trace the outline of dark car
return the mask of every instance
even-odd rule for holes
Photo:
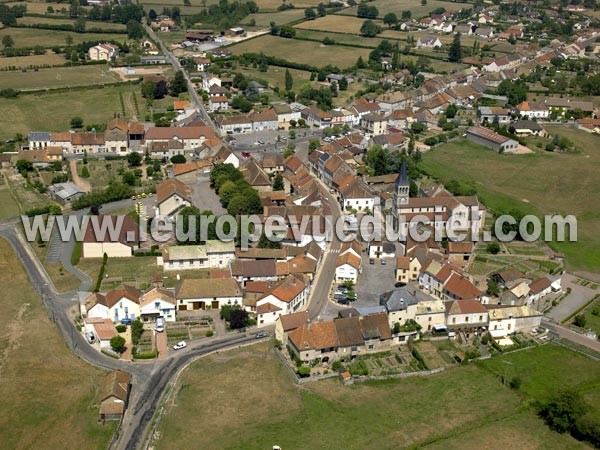
[[[134,322],[129,318],[125,318],[121,320],[121,324],[126,325],[130,325]]]
[[[370,258],[369,263],[370,264],[372,265],[375,264],[375,260],[372,258]]]
[[[403,287],[406,286],[406,283],[402,282],[398,282],[393,285],[397,288]]]
[[[346,305],[349,305],[350,302],[348,298],[346,297],[336,300],[340,304]]]

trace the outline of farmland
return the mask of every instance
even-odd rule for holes
[[[62,25],[74,25],[75,21],[71,19],[66,19],[47,17],[43,18],[26,16],[25,17],[19,18],[17,22],[20,25],[29,25],[45,24],[53,26]],[[92,29],[96,28],[104,30],[118,31],[125,32],[125,25],[119,23],[87,21],[86,26],[88,29]]]
[[[254,20],[256,27],[269,27],[271,21],[274,21],[278,25],[284,24],[304,18],[304,11],[301,9],[292,9],[290,10],[272,13],[268,13],[260,12],[255,14],[251,14],[244,19],[244,23],[247,24]]]
[[[346,386],[333,379],[306,384],[299,388],[293,384],[281,362],[266,343],[224,354],[219,354],[193,363],[181,376],[174,404],[169,405],[159,431],[160,437],[156,448],[164,449],[179,448],[192,439],[198,447],[207,448],[217,441],[220,448],[237,449],[258,449],[278,445],[284,448],[297,448],[297,443],[302,442],[302,448],[328,448],[371,449],[417,447],[462,448],[466,441],[466,448],[495,448],[522,447],[525,441],[528,448],[586,448],[569,436],[552,433],[527,405],[529,398],[544,398],[538,391],[561,386],[568,376],[560,368],[570,365],[569,384],[585,393],[589,392],[598,381],[597,363],[559,347],[540,348],[504,357],[514,362],[515,371],[523,372],[523,392],[519,393],[502,386],[497,370],[498,365],[503,366],[501,359],[493,359],[486,363],[451,369],[439,375],[380,382],[370,382]],[[494,433],[502,429],[502,436],[496,441],[481,429]],[[543,380],[544,370],[552,365],[551,378]],[[239,380],[242,376],[245,381],[244,389],[239,389]]]
[[[353,17],[337,15],[327,15],[327,16],[319,18],[315,20],[303,22],[295,27],[299,28],[313,30],[334,32],[335,33],[360,34],[360,29],[364,21],[364,19]],[[379,25],[383,27],[383,23],[379,21],[374,21]]]
[[[466,3],[455,3],[437,0],[428,0],[424,6],[421,2],[416,2],[413,0],[376,0],[369,3],[370,6],[374,6],[379,10],[379,14],[382,18],[387,12],[393,12],[400,18],[402,11],[410,11],[413,18],[419,18],[427,15],[436,8],[444,7],[447,11],[457,11],[464,7],[467,8],[473,6]],[[341,10],[341,13],[356,16],[357,7],[352,7]]]
[[[4,317],[0,325],[0,369],[2,376],[0,383],[0,394],[4,406],[0,412],[0,439],[5,448],[21,449],[28,448],[106,448],[114,430],[114,425],[97,423],[97,409],[93,407],[97,390],[105,372],[90,366],[70,353],[48,316],[38,297],[34,293],[22,267],[19,263],[15,264],[16,256],[5,240],[0,242],[0,279],[4,287],[5,294],[0,301]]]
[[[99,33],[79,33],[54,30],[48,30],[28,28],[4,28],[0,30],[0,39],[6,35],[10,35],[13,39],[16,47],[32,47],[40,45],[47,49],[56,46],[64,46],[66,42],[66,37],[71,36],[74,44],[85,42],[103,42],[108,40],[122,42],[127,40],[127,34]]]
[[[480,198],[487,207],[508,212],[515,207],[525,213],[546,214],[574,214],[578,220],[578,242],[551,244],[565,254],[567,268],[574,270],[598,270],[600,266],[600,238],[597,232],[600,222],[596,205],[600,204],[600,192],[597,188],[596,174],[600,168],[600,155],[596,150],[598,137],[575,129],[562,127],[547,127],[550,133],[568,137],[578,146],[579,152],[562,154],[542,152],[523,155],[501,155],[465,140],[460,140],[437,147],[423,156],[422,168],[433,177],[447,180],[454,179],[466,180],[474,185]]]
[[[6,71],[0,72],[0,85],[6,88],[12,88],[20,90],[32,90],[50,88],[68,87],[84,85],[113,83],[121,80],[119,76],[114,72],[108,71],[106,66],[102,65],[92,65],[88,66],[62,67],[42,69],[37,71],[29,70],[27,72],[15,71]]]
[[[3,113],[0,117],[0,139],[6,139],[17,133],[27,134],[31,130],[63,131],[69,128],[71,117],[78,116],[83,118],[85,124],[104,124],[113,118],[116,113],[122,113],[119,92],[123,95],[126,105],[132,104],[132,96],[135,92],[142,108],[144,104],[138,86],[127,85],[116,87],[23,95],[12,99],[0,99],[0,109]],[[132,117],[131,108],[125,107],[125,117]]]
[[[367,59],[369,50],[346,47],[335,47],[335,51],[330,47],[316,42],[312,42],[281,38],[269,35],[265,35],[255,39],[245,41],[228,48],[235,54],[240,54],[250,52],[257,53],[262,52],[270,56],[286,59],[293,57],[294,62],[319,66],[323,66],[330,64],[337,66],[341,68],[348,67],[354,64],[359,56]]]
[[[46,54],[40,55],[35,55],[12,57],[0,57],[0,68],[8,68],[10,67],[25,68],[33,66],[56,66],[64,64],[66,61],[63,56],[46,50]],[[6,80],[7,77],[2,72],[2,74]],[[21,76],[20,72],[17,77]]]

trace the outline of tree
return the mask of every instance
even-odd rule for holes
[[[454,104],[450,104],[446,109],[445,113],[445,117],[448,118],[453,118],[455,117],[457,112],[457,108]]]
[[[425,131],[427,128],[427,127],[424,123],[418,122],[413,122],[411,125],[411,131],[416,134],[418,134]]]
[[[380,28],[376,23],[371,20],[366,20],[362,25],[360,29],[361,36],[362,35],[366,37],[374,37],[381,32]]]
[[[284,181],[282,176],[279,172],[274,178],[273,183],[273,190],[276,191],[281,191],[285,189]]]
[[[182,164],[186,162],[186,159],[184,155],[178,154],[171,157],[170,160],[173,164]]]
[[[187,83],[184,75],[182,70],[178,70],[175,75],[169,86],[170,94],[175,97],[179,96],[179,94],[187,91]]]
[[[359,69],[363,69],[367,68],[367,64],[364,61],[362,57],[363,56],[359,56],[357,60],[356,67]]]
[[[144,29],[142,25],[138,22],[133,19],[132,19],[127,22],[127,23],[126,27],[128,36],[130,39],[137,39],[135,40],[141,39],[144,35]]]
[[[327,13],[326,6],[324,3],[319,3],[317,7],[317,12],[320,17],[324,17]]]
[[[120,353],[124,352],[125,348],[125,338],[122,337],[118,335],[113,337],[110,340],[110,345],[113,350],[119,353]]]
[[[449,49],[449,61],[454,62],[460,62],[462,58],[461,41],[461,34],[457,33],[454,37],[453,41]]]
[[[153,100],[155,97],[154,93],[155,89],[155,84],[151,81],[146,81],[141,84],[141,92],[143,97],[149,100]]]
[[[71,119],[70,124],[71,128],[75,128],[75,129],[84,127],[83,126],[83,120],[81,117],[77,116],[76,116]]]
[[[320,140],[317,138],[311,138],[309,141],[308,150],[309,154],[313,152],[315,150],[320,146]]]
[[[383,23],[389,26],[390,28],[398,23],[398,19],[395,13],[391,12],[385,15],[383,19]]]
[[[487,252],[491,254],[497,254],[499,253],[501,249],[499,243],[497,242],[491,242],[487,245],[486,250]]]
[[[90,173],[88,167],[85,165],[84,165],[81,172],[81,177],[84,178],[88,178],[90,177]]]
[[[296,35],[296,29],[289,25],[282,25],[279,32],[279,36],[285,38],[294,38]]]
[[[422,6],[426,6],[427,4],[427,0],[421,0],[421,4]]]
[[[122,182],[127,185],[131,186],[135,186],[137,182],[136,175],[132,172],[128,171],[123,174],[122,178]]]
[[[157,18],[157,14],[155,10],[154,9],[150,9],[148,13],[148,16],[151,21],[155,21]]]
[[[133,151],[127,155],[127,160],[130,166],[132,167],[136,167],[141,165],[142,160],[142,156],[139,152]]]
[[[487,288],[487,293],[492,296],[498,296],[499,292],[499,287],[497,282],[492,278],[491,277],[488,281]]]
[[[410,20],[412,16],[412,12],[409,10],[403,10],[401,14],[401,19],[404,20]]]
[[[14,45],[14,41],[11,35],[4,35],[2,39],[2,44],[5,49],[10,48],[12,48]]]
[[[557,395],[554,399],[543,405],[539,412],[540,416],[552,430],[561,433],[567,432],[572,430],[578,420],[584,416],[587,408],[581,397],[576,392],[570,391],[566,391]]]
[[[346,91],[348,88],[348,82],[346,78],[344,76],[343,78],[339,80],[338,85],[340,91]]]
[[[316,18],[316,13],[314,9],[312,8],[306,8],[304,12],[305,14],[305,18],[309,20],[312,20]]]
[[[285,74],[285,89],[288,91],[292,90],[293,86],[293,78],[291,72],[290,73],[289,69],[286,69]]]
[[[85,31],[86,26],[86,22],[85,18],[81,17],[78,17],[73,26],[75,32],[77,32],[81,33]]]
[[[585,315],[581,314],[579,314],[575,316],[573,322],[574,325],[581,328],[585,328],[586,326],[587,321]]]
[[[65,41],[66,45],[70,47],[73,43],[73,37],[71,35],[67,35],[65,38]]]

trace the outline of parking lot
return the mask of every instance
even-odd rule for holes
[[[218,196],[210,186],[210,182],[208,178],[203,178],[189,184],[189,186],[192,192],[192,199],[193,203],[201,212],[205,210],[211,210],[216,215],[221,215],[226,213],[226,210],[222,207]]]

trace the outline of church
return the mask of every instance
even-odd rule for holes
[[[453,238],[447,235],[447,224],[450,223],[455,233],[468,233],[466,240],[476,241],[484,223],[485,217],[485,207],[479,203],[477,196],[454,196],[444,189],[439,189],[421,197],[410,197],[410,181],[407,175],[406,163],[403,161],[399,175],[395,182],[392,212],[394,220],[394,229],[400,232],[402,241],[406,241],[410,224],[413,219],[419,220],[417,228],[429,227],[430,229],[439,228],[443,237]],[[459,219],[465,222],[458,226],[454,222]]]

